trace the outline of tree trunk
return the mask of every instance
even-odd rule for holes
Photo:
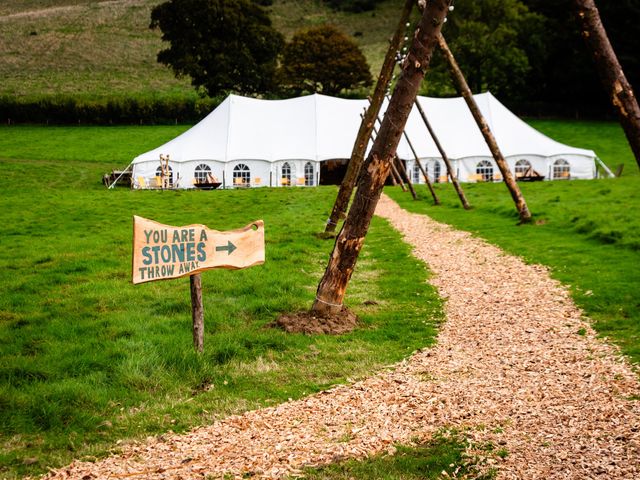
[[[358,178],[375,120],[378,115],[395,66],[396,56],[404,37],[404,32],[414,4],[415,0],[406,0],[395,32],[392,38],[379,75],[371,102],[359,129],[345,175],[343,179],[330,216],[325,227],[325,233],[331,233],[335,232],[338,222],[344,215],[347,209],[355,183]]]
[[[615,109],[630,146],[640,168],[640,108],[631,86],[627,80],[606,33],[594,0],[574,0],[574,4],[581,27],[582,35],[592,55],[602,83],[610,98],[611,102]]]
[[[460,95],[463,96],[491,152],[502,175],[504,182],[509,190],[518,211],[521,223],[529,223],[532,219],[531,214],[528,208],[525,200],[507,164],[487,123],[479,109],[465,79],[442,34],[438,35],[438,43],[447,62],[455,85]]]
[[[436,146],[445,164],[449,176],[461,202],[464,209],[470,209],[471,207],[467,200],[465,195],[450,162],[435,133],[431,126],[425,113],[418,99],[416,98],[415,104]]]
[[[446,17],[451,0],[431,0],[425,9],[415,33],[413,41],[402,67],[402,73],[395,88],[378,135],[363,167],[358,183],[355,197],[347,217],[337,238],[327,267],[318,287],[316,299],[311,310],[319,314],[335,314],[341,310],[347,286],[353,272],[373,215],[398,146],[402,134],[422,80],[429,65],[433,51],[437,43],[437,38]]]

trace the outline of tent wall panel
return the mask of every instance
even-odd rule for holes
[[[305,180],[305,165],[311,162],[317,185],[322,162],[349,158],[361,120],[360,115],[368,105],[368,100],[341,99],[316,94],[287,100],[263,100],[230,95],[212,112],[199,123],[176,138],[155,149],[140,155],[133,160],[134,184],[150,186],[155,180],[160,154],[169,155],[174,178],[174,186],[178,188],[193,188],[195,169],[201,163],[211,166],[212,173],[229,188],[244,186],[283,186],[287,184],[303,186],[312,182]],[[514,174],[517,160],[527,160],[535,170],[547,179],[583,179],[596,178],[595,152],[561,144],[540,133],[518,118],[488,92],[474,96]],[[461,181],[476,181],[479,162],[490,162],[495,173],[499,173],[484,140],[463,99],[455,98],[442,99],[418,97]],[[406,131],[432,180],[437,181],[446,175],[439,153],[415,107],[407,122]],[[405,161],[411,174],[415,161],[408,144],[403,137],[397,149],[398,156]],[[234,169],[240,162],[247,166],[246,183],[234,183]],[[285,161],[290,166],[291,182],[282,182]],[[441,164],[439,174],[434,175],[436,160]],[[568,167],[553,163],[561,160],[568,162]],[[419,183],[425,183],[420,174]]]

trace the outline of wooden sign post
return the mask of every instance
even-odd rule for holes
[[[190,285],[192,304],[193,330],[194,348],[201,353],[203,349],[204,320],[200,272],[213,268],[241,269],[264,263],[265,258],[264,235],[264,224],[262,220],[256,221],[240,229],[223,232],[210,229],[203,225],[192,225],[181,227],[168,226],[135,215],[133,219],[134,226],[132,268],[132,282],[136,284],[160,280],[190,276]]]

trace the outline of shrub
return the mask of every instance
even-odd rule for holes
[[[17,99],[13,97],[5,96],[0,98],[0,123],[61,124],[149,124],[192,123],[200,120],[220,103],[221,99],[215,98],[183,97],[149,98],[144,97],[82,98],[59,96],[38,97],[27,99]]]
[[[372,85],[372,79],[368,65],[362,52],[353,40],[335,27],[329,25],[325,25],[296,32],[291,41],[285,45],[280,72],[280,80],[283,88],[297,94],[305,92],[315,92],[336,95],[342,91]]]

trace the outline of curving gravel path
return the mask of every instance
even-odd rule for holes
[[[393,443],[428,437],[441,427],[462,427],[479,443],[490,441],[509,452],[505,459],[490,459],[498,469],[500,479],[640,479],[640,385],[638,378],[614,348],[598,340],[565,289],[541,266],[529,265],[472,236],[436,222],[423,215],[409,214],[383,195],[376,213],[390,221],[414,247],[416,256],[428,263],[434,274],[432,282],[446,300],[446,319],[435,347],[417,353],[391,370],[351,385],[338,387],[300,400],[235,416],[184,435],[168,435],[126,448],[122,454],[93,463],[78,462],[49,474],[46,478],[111,478],[186,479],[251,474],[272,479],[297,472],[302,466],[326,463],[347,457],[362,457],[385,450],[393,451]]]

